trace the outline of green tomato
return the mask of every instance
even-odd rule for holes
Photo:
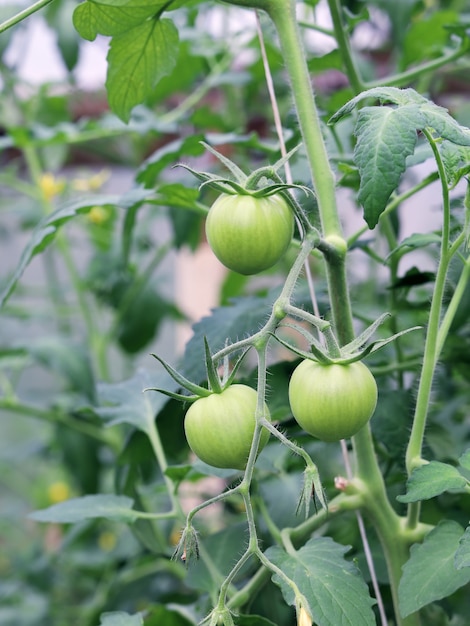
[[[289,384],[289,401],[293,415],[298,423],[305,431],[323,441],[330,442],[348,438],[356,434],[371,418],[377,403],[377,386],[374,378],[369,369],[361,362],[355,362],[347,365],[335,364],[323,364],[310,360],[303,360],[294,371]]]
[[[235,384],[228,387],[220,393],[214,393],[206,397],[201,397],[192,404],[186,414],[184,425],[186,437],[190,447],[200,459],[211,466],[220,468],[245,469],[249,454],[256,422],[255,414],[257,403],[257,391],[245,385]],[[265,446],[269,438],[269,432],[263,428],[260,444],[260,450]],[[269,411],[265,404],[265,417],[270,420]]]
[[[258,198],[248,195],[234,195],[222,194],[211,207],[206,222],[206,235],[210,246],[216,256],[227,268],[244,275],[256,274],[275,265],[286,251],[292,239],[294,230],[294,218],[292,210],[281,195],[275,194],[268,197]]]

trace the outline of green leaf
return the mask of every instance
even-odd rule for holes
[[[171,73],[176,63],[179,39],[177,30],[171,19],[147,20],[132,29],[113,37],[108,55],[108,71],[106,85],[110,107],[116,115],[126,122],[129,121],[131,111],[136,105],[141,104],[151,95],[160,78]]]
[[[71,203],[56,211],[42,220],[34,230],[31,238],[21,256],[17,267],[0,296],[0,308],[6,301],[11,294],[24,271],[34,256],[45,249],[53,240],[59,227],[64,223],[77,215],[88,213],[95,205],[103,206],[117,203],[119,199],[117,196],[101,196],[96,197],[91,197],[81,201]]]
[[[454,22],[459,22],[459,17],[457,13],[453,11],[444,11],[440,10],[427,17],[422,16],[419,20],[414,20],[407,31],[403,44],[403,62],[405,67],[423,61],[428,61],[441,55],[444,47],[449,38],[450,34],[445,26]]]
[[[459,545],[455,554],[454,562],[455,566],[458,570],[466,567],[470,567],[470,526],[468,526],[465,531],[462,537],[460,538]]]
[[[380,399],[373,417],[370,423],[374,437],[393,458],[400,458],[402,451],[406,446],[412,424],[413,404],[413,396],[409,390],[390,390],[380,388]]]
[[[132,522],[138,517],[132,508],[134,501],[130,498],[123,496],[100,494],[95,494],[72,499],[53,505],[45,509],[33,512],[28,516],[33,520],[41,522],[62,523],[73,523],[94,518],[103,518],[123,522]]]
[[[378,107],[366,107],[359,112],[355,132],[357,139],[354,155],[355,161],[359,169],[361,179],[358,198],[364,209],[364,217],[369,227],[374,228],[392,193],[398,186],[401,176],[406,168],[406,160],[409,155],[413,154],[417,140],[416,128],[423,125],[423,120],[418,106],[412,105],[400,108]]]
[[[173,183],[159,186],[157,190],[157,197],[156,201],[160,204],[172,207],[185,209],[191,211],[196,211],[199,213],[207,213],[208,210],[203,211],[203,205],[198,205],[198,201],[199,191],[194,188],[189,188],[180,183]]]
[[[421,104],[427,100],[411,88],[403,89],[395,87],[377,87],[365,91],[359,94],[350,100],[343,106],[329,119],[328,124],[331,125],[336,123],[346,116],[350,114],[359,103],[366,99],[375,99],[382,103],[391,103],[396,105]]]
[[[263,297],[254,296],[234,299],[229,306],[219,307],[213,310],[211,316],[203,318],[193,326],[193,336],[186,346],[184,358],[182,364],[182,372],[191,376],[193,380],[199,382],[205,379],[206,375],[204,363],[204,337],[206,337],[214,353],[224,347],[226,340],[235,341],[239,338],[250,334],[259,329],[266,318],[266,312],[272,304],[277,295],[277,291]]]
[[[470,581],[470,569],[457,570],[454,564],[454,557],[463,533],[463,528],[456,522],[449,520],[444,520],[426,536],[422,544],[416,544],[411,547],[410,558],[403,568],[403,575],[399,585],[398,593],[400,610],[402,617],[406,617],[430,603],[448,596]]]
[[[172,141],[159,148],[146,159],[137,171],[136,180],[147,187],[154,186],[158,175],[169,166],[173,165],[184,156],[198,156],[204,153],[204,149],[201,143],[204,135],[190,135],[190,136]]]
[[[87,397],[89,401],[93,402],[95,398],[95,384],[92,366],[88,353],[83,345],[77,345],[55,336],[56,337],[44,337],[28,344],[26,348],[37,361],[44,364],[59,375],[64,377],[73,389],[82,393]]]
[[[119,611],[120,612],[109,612],[101,614],[100,619],[100,626],[143,626],[144,623],[141,615],[137,614],[131,615],[127,613]]]
[[[388,259],[399,251],[407,251],[403,249],[409,248],[413,250],[425,247],[431,244],[441,244],[442,237],[437,233],[415,233],[401,241],[400,245],[393,249],[388,256]]]
[[[459,461],[460,466],[468,470],[470,470],[470,448],[469,448],[460,456]]]
[[[148,370],[138,369],[132,378],[118,383],[101,383],[98,387],[98,393],[101,403],[100,408],[96,409],[96,413],[108,421],[109,426],[125,423],[130,424],[148,434],[158,413],[167,402],[167,397],[159,393],[148,392],[144,393],[144,389],[154,385],[169,390],[179,388],[173,380],[164,370],[151,375]]]
[[[171,302],[167,300],[151,286],[147,285],[144,289],[134,295],[131,302],[125,307],[119,317],[119,323],[116,330],[119,344],[127,353],[135,353],[142,349],[152,341],[164,321],[168,319],[183,319],[182,315]]]
[[[453,118],[450,115],[446,109],[437,105],[429,100],[425,100],[419,108],[425,119],[425,126],[433,129],[441,138],[446,139],[456,144],[463,146],[470,146],[470,129],[462,126]],[[419,127],[418,130],[420,130],[424,127]]]
[[[374,600],[370,597],[367,586],[355,565],[345,560],[344,555],[348,548],[335,543],[330,537],[313,538],[294,554],[287,553],[280,547],[271,547],[266,552],[266,556],[288,576],[297,586],[309,603],[313,620],[317,626],[359,626],[374,626],[376,622],[372,607]],[[291,605],[295,604],[294,592],[283,579],[274,574],[273,581],[280,586],[286,602]]]
[[[97,206],[116,205],[124,208],[128,208],[142,202],[148,197],[154,194],[152,190],[134,189],[122,196],[106,195],[90,196],[84,199],[67,203],[43,219],[33,231],[31,239],[23,251],[15,271],[0,294],[0,308],[4,305],[14,289],[18,281],[34,256],[43,251],[52,242],[61,226],[76,216],[86,214],[93,208]]]
[[[466,480],[455,467],[438,461],[432,461],[429,463],[417,468],[412,472],[410,477],[407,482],[407,493],[404,495],[397,496],[397,500],[404,503],[417,502],[417,501],[426,500],[441,494],[451,489],[463,489],[467,484]]]
[[[191,611],[185,607],[174,604],[165,605],[160,604],[156,606],[152,605],[147,609],[145,623],[149,626],[196,626],[196,622]]]
[[[89,0],[78,5],[73,13],[73,23],[76,29],[83,38],[92,41],[100,34],[106,36],[115,36],[126,32],[142,23],[157,13],[159,5],[165,3],[152,0],[130,0],[125,3],[114,2],[109,4]]]
[[[357,139],[354,155],[361,179],[358,199],[364,207],[364,217],[370,228],[374,227],[383,211],[392,192],[397,188],[401,176],[407,165],[407,158],[413,154],[417,140],[417,130],[431,129],[442,138],[462,146],[470,146],[470,129],[461,126],[449,115],[448,111],[425,98],[412,89],[400,89],[393,87],[378,87],[363,92],[348,102],[328,121],[332,125],[351,112],[358,103],[371,97],[381,102],[396,105],[395,107],[364,107],[359,112],[355,132]]]
[[[389,287],[391,289],[400,289],[402,288],[409,289],[415,286],[422,285],[434,281],[435,277],[434,272],[424,271],[420,271],[415,265],[407,270],[403,276],[397,278]]]
[[[462,178],[470,173],[470,148],[466,146],[457,145],[449,141],[443,141],[439,148],[446,174],[447,179],[451,188],[453,188],[459,183]]]

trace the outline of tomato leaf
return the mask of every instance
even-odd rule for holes
[[[432,461],[429,463],[417,468],[412,472],[410,477],[407,482],[407,493],[404,495],[397,496],[397,500],[404,503],[414,502],[429,499],[451,489],[463,489],[467,484],[466,480],[455,467],[438,461]]]
[[[101,406],[94,411],[107,421],[108,426],[125,423],[130,424],[148,434],[155,417],[168,400],[165,395],[158,393],[143,393],[144,388],[149,388],[153,383],[164,389],[175,390],[178,386],[164,370],[155,374],[143,369],[138,369],[135,375],[130,379],[117,383],[102,383],[98,385],[98,393]]]
[[[468,526],[465,531],[459,542],[459,546],[455,554],[454,562],[455,566],[458,570],[466,567],[470,567],[470,526]]]
[[[443,141],[440,147],[440,153],[445,169],[447,179],[451,188],[454,188],[460,181],[460,180],[470,172],[470,148],[466,146],[457,145],[448,141]]]
[[[151,187],[155,185],[158,175],[169,166],[174,164],[183,156],[198,156],[204,153],[204,147],[201,145],[202,135],[192,135],[185,138],[172,141],[159,148],[154,152],[145,160],[137,171],[136,180],[147,187]]]
[[[33,520],[41,522],[62,523],[73,523],[94,518],[104,518],[124,522],[133,522],[138,516],[132,508],[134,501],[130,498],[123,496],[100,494],[95,494],[67,500],[51,506],[45,509],[33,512],[28,516]]]
[[[361,178],[358,198],[364,209],[364,218],[371,229],[375,226],[389,199],[391,194],[397,187],[401,176],[406,168],[406,160],[414,151],[417,140],[416,128],[423,125],[424,121],[420,113],[419,107],[415,105],[410,105],[394,109],[387,107],[366,107],[359,112],[355,130],[357,142],[354,152],[354,158],[359,170]]]
[[[103,195],[89,196],[84,199],[66,203],[55,211],[41,220],[33,231],[30,241],[23,250],[17,266],[6,286],[0,294],[0,308],[5,304],[25,270],[35,255],[43,251],[54,239],[58,230],[61,226],[77,216],[89,213],[94,207],[99,206],[115,205],[128,210],[142,203],[147,199],[154,195],[153,191],[135,187],[121,196],[109,195]]]
[[[454,564],[454,559],[464,529],[456,522],[449,520],[444,520],[426,536],[422,544],[416,544],[411,547],[410,558],[403,568],[403,575],[398,588],[399,605],[402,617],[406,617],[428,604],[448,596],[470,581],[470,569],[457,570]]]
[[[361,180],[358,198],[364,208],[364,217],[369,227],[374,228],[392,193],[397,187],[401,177],[407,166],[407,158],[413,154],[417,143],[417,132],[426,128],[433,129],[438,136],[461,146],[470,146],[470,129],[461,126],[451,117],[446,109],[431,102],[412,89],[400,89],[393,87],[380,87],[365,91],[348,102],[329,120],[329,124],[334,124],[347,115],[364,99],[373,98],[383,103],[390,103],[396,107],[365,107],[359,111],[355,131],[357,141],[354,153],[354,160],[358,167]]]
[[[459,461],[460,466],[466,469],[466,470],[470,470],[470,448],[469,448],[460,456]]]
[[[176,63],[179,43],[178,31],[172,21],[167,19],[148,20],[121,34],[113,37],[107,58],[108,62],[108,71],[106,83],[109,103],[113,112],[125,122],[129,121],[131,111],[135,106],[144,102],[152,93],[160,78],[171,73]]]
[[[92,366],[89,354],[85,349],[83,345],[77,345],[62,338],[54,337],[43,337],[33,342],[29,341],[26,346],[26,350],[32,355],[35,360],[45,365],[52,371],[58,375],[64,377],[72,388],[80,392],[92,402],[95,400],[95,383]]]
[[[406,33],[403,44],[403,66],[407,67],[440,55],[450,37],[450,33],[446,26],[450,24],[459,22],[459,16],[456,12],[443,10],[432,14],[428,17],[422,17],[421,19],[412,21],[409,28]]]
[[[83,38],[92,42],[98,35],[111,36],[119,35],[128,31],[146,20],[157,12],[159,3],[152,0],[131,0],[124,6],[118,6],[117,2],[109,5],[92,1],[83,2],[76,7],[73,16],[73,23],[76,29]]]
[[[282,548],[275,546],[266,550],[266,556],[292,580],[309,603],[313,620],[317,626],[356,626],[360,624],[364,626],[373,626],[376,622],[372,607],[374,600],[370,597],[367,586],[361,577],[358,569],[354,564],[344,559],[344,555],[348,548],[335,543],[330,537],[313,538],[294,554],[285,552]],[[279,585],[287,604],[295,605],[294,591],[279,577],[273,574],[273,581]]]
[[[71,219],[78,215],[88,213],[94,206],[102,206],[118,204],[120,199],[119,196],[107,195],[109,196],[90,196],[85,199],[68,203],[41,220],[34,230],[30,240],[24,249],[17,266],[13,274],[0,294],[0,308],[3,306],[14,289],[18,281],[34,256],[44,250],[53,240],[57,232],[58,228]]]

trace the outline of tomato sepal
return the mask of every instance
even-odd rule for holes
[[[323,509],[328,510],[326,495],[322,485],[317,467],[313,464],[307,466],[304,471],[304,480],[300,496],[296,510],[297,515],[303,508],[306,520],[309,517],[310,505],[313,502],[316,514],[317,510],[317,500]]]
[[[303,336],[308,342],[310,346],[310,352],[302,350],[281,338],[277,334],[272,334],[278,342],[295,354],[305,359],[310,359],[325,364],[333,364],[346,365],[361,361],[369,355],[379,350],[407,333],[422,329],[421,325],[412,327],[399,332],[387,338],[373,341],[367,345],[366,343],[377,329],[391,314],[384,313],[351,342],[341,347],[338,342],[329,324],[322,326],[319,322],[323,321],[308,313],[294,307],[288,307],[287,313],[303,318],[317,328],[325,337],[326,346],[319,342],[308,330],[294,323],[286,323],[281,326],[291,328]]]
[[[205,397],[211,395],[212,391],[194,383],[190,381],[162,359],[162,358],[155,354],[150,354],[159,361],[174,380],[178,383],[184,388],[191,392],[198,397]],[[148,388],[149,391],[154,389]],[[169,391],[165,394],[168,395]],[[182,396],[185,398],[187,396]]]
[[[172,560],[181,559],[187,569],[191,562],[199,560],[199,545],[197,532],[191,524],[188,522],[182,533],[176,548],[172,556]]]

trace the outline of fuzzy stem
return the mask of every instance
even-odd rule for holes
[[[282,0],[271,0],[266,10],[275,24],[280,41],[284,59],[290,79],[300,127],[311,168],[314,187],[316,193],[323,233],[327,245],[324,250],[332,313],[339,341],[342,346],[352,340],[354,335],[346,272],[346,248],[342,233],[336,206],[334,181],[321,131],[321,127],[295,16],[295,2],[286,2]],[[419,624],[419,617],[414,615],[401,619],[398,605],[398,586],[401,575],[401,568],[408,558],[408,545],[400,538],[398,517],[388,501],[384,483],[375,453],[369,426],[365,426],[353,439],[357,470],[364,483],[368,505],[366,509],[379,535],[387,562],[396,616],[397,626],[414,626]]]
[[[19,23],[31,15],[40,10],[52,2],[54,0],[39,0],[29,7],[17,13],[17,14],[0,24],[0,34]]]
[[[268,13],[275,25],[278,33],[284,60],[292,85],[292,91],[296,107],[303,139],[312,174],[314,188],[317,198],[322,225],[322,229],[325,236],[334,235],[341,235],[341,228],[336,209],[335,186],[334,176],[330,166],[323,138],[320,119],[317,111],[304,51],[301,45],[301,35],[295,18],[295,2],[274,1],[269,4]]]
[[[417,467],[422,464],[421,454],[434,374],[439,354],[438,346],[439,338],[439,328],[447,274],[452,255],[449,249],[450,219],[450,201],[446,173],[436,144],[428,130],[423,130],[431,146],[436,160],[441,181],[443,200],[443,220],[441,246],[441,252],[431,305],[425,344],[423,366],[418,389],[413,425],[406,453],[406,464],[408,475]],[[416,511],[417,505],[410,505],[409,512],[409,526],[414,526],[417,520]]]
[[[364,85],[354,59],[346,29],[343,23],[342,16],[342,8],[339,0],[328,0],[329,9],[334,28],[334,34],[350,84],[355,94],[357,94],[364,90]]]

